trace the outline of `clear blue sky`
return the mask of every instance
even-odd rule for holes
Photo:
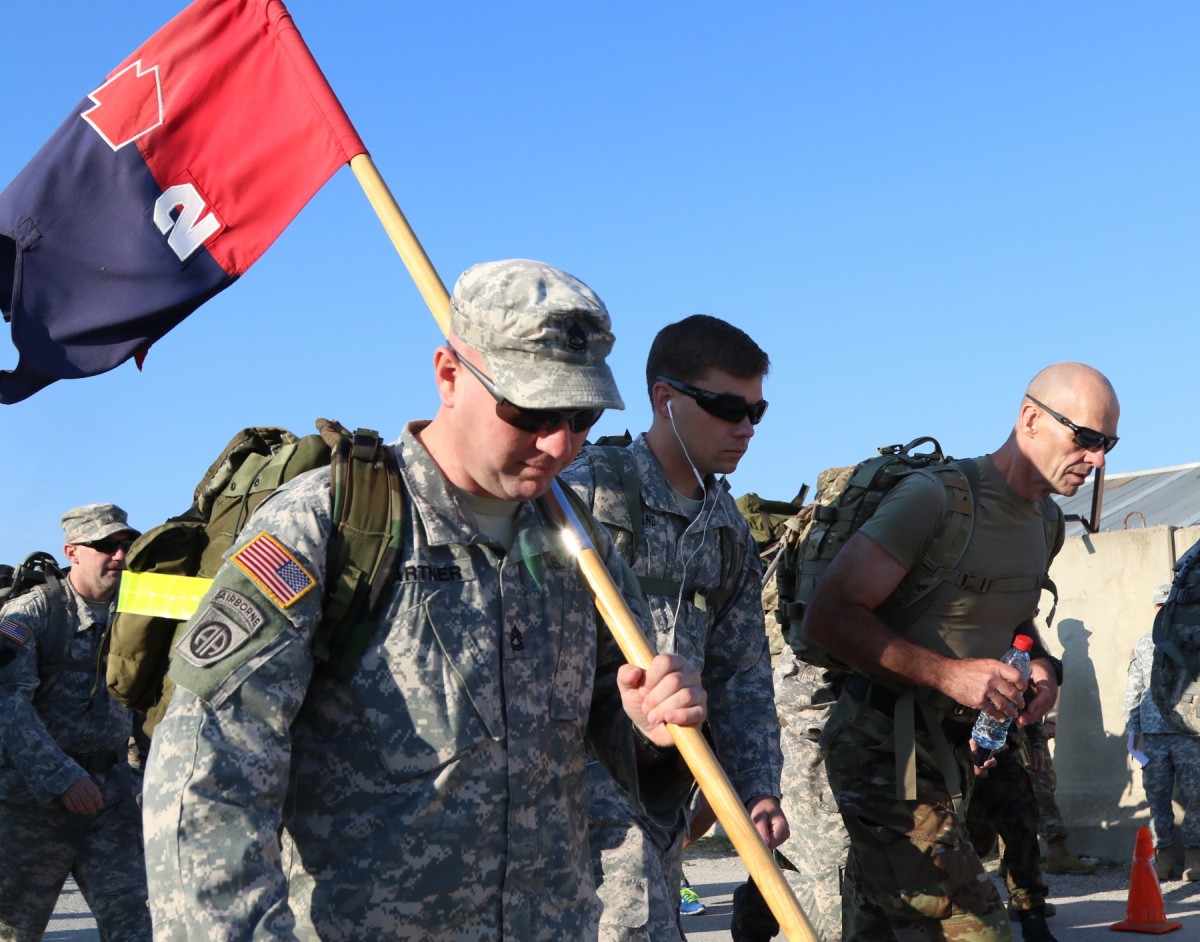
[[[544,259],[585,279],[609,305],[618,339],[612,360],[629,409],[605,416],[596,432],[641,431],[650,421],[641,374],[650,340],[663,324],[700,311],[740,324],[771,353],[770,410],[732,483],[733,491],[788,499],[823,468],[864,458],[875,446],[932,433],[956,456],[990,452],[1007,436],[1025,383],[1046,363],[1080,358],[1110,375],[1122,399],[1121,442],[1110,458],[1110,473],[1200,461],[1186,382],[1198,338],[1200,5],[1171,2],[951,3],[432,3],[290,0],[289,9],[447,285],[474,261],[516,256]],[[0,494],[0,561],[14,562],[35,548],[61,553],[60,512],[79,503],[114,500],[144,529],[188,507],[196,481],[235,429],[271,423],[306,432],[322,414],[396,436],[406,420],[434,413],[430,354],[441,336],[348,169],[341,170],[247,275],[155,345],[141,375],[129,363],[102,377],[58,383],[0,412],[7,457]],[[0,101],[0,187],[11,180],[87,91],[183,5],[159,1],[20,3],[4,3],[6,91]],[[15,366],[16,354],[0,326],[0,369]]]

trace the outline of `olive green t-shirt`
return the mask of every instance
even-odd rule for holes
[[[976,459],[981,475],[971,538],[957,571],[997,579],[1036,576],[1047,572],[1049,555],[1041,505],[1021,497],[1007,483],[988,456]],[[1014,628],[1037,609],[1041,590],[975,592],[943,583],[934,590],[930,604],[903,633],[907,640],[949,656],[999,658],[1010,646]],[[860,529],[908,570],[922,557],[939,524],[943,499],[943,485],[929,476],[914,473],[899,484],[884,500],[874,515]]]

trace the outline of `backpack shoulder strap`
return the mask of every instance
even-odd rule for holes
[[[45,571],[45,582],[41,589],[45,596],[49,616],[45,634],[39,640],[39,650],[38,669],[41,688],[45,688],[62,671],[73,666],[68,660],[67,654],[74,627],[71,622],[71,604],[63,573],[55,567]],[[86,670],[95,665],[83,665]]]
[[[722,612],[735,595],[739,578],[747,557],[747,550],[745,542],[739,539],[735,527],[725,526],[720,528],[722,577],[717,590],[710,595],[707,601],[709,607],[715,616]]]
[[[716,612],[725,605],[734,593],[745,549],[724,526],[721,530],[722,579],[717,590],[708,593],[677,581],[658,579],[637,575],[637,579],[644,595],[678,599],[681,593],[702,611]],[[631,534],[628,551],[624,554],[626,563],[632,567],[644,528],[644,515],[642,505],[640,483],[626,448],[632,441],[626,436],[604,438],[596,445],[621,483]]]
[[[967,577],[956,570],[971,540],[977,497],[977,471],[972,462],[960,462],[915,469],[909,474],[921,474],[936,481],[942,490],[941,515],[933,536],[923,555],[900,583],[879,613],[894,630],[902,631],[917,618],[931,600],[933,591],[942,581],[959,585]]]
[[[369,642],[380,603],[393,580],[402,546],[403,518],[403,487],[394,451],[373,430],[359,429],[352,434],[335,421],[318,420],[318,428],[331,449],[330,480],[333,531],[330,541],[326,573],[326,593],[323,617],[314,642],[315,657],[336,677],[344,680],[351,675]]]
[[[913,570],[914,579],[907,589],[910,600],[922,598],[939,582],[947,582],[959,588],[980,593],[993,591],[1013,592],[1047,588],[1052,592],[1057,604],[1057,591],[1048,575],[1049,563],[1061,542],[1060,521],[1055,519],[1056,510],[1041,506],[1047,543],[1047,557],[1043,570],[1037,575],[995,578],[964,572],[957,569],[970,541],[974,516],[979,500],[980,472],[975,459],[965,459],[941,466],[926,468],[916,472],[939,476],[944,486],[947,501],[942,522],[924,557]]]
[[[1041,503],[1041,509],[1047,550],[1046,565],[1043,588],[1052,594],[1051,608],[1045,620],[1047,627],[1051,625],[1055,617],[1059,597],[1056,584],[1049,576],[1050,565],[1063,547],[1065,540],[1065,520],[1062,508],[1048,496]]]
[[[644,517],[642,507],[639,481],[631,466],[632,462],[622,445],[604,444],[598,446],[605,459],[620,481],[623,492],[626,511],[629,518],[631,537],[625,562],[632,566],[644,527]]]

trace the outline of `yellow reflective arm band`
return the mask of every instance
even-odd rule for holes
[[[151,573],[137,573],[125,571],[121,578],[118,601],[118,612],[183,620],[194,614],[213,580],[207,578]]]

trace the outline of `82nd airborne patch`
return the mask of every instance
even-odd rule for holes
[[[188,631],[176,646],[176,652],[188,662],[197,667],[204,667],[221,660],[241,647],[266,622],[263,612],[245,596],[226,588],[222,588],[217,591],[204,611],[194,618]]]

